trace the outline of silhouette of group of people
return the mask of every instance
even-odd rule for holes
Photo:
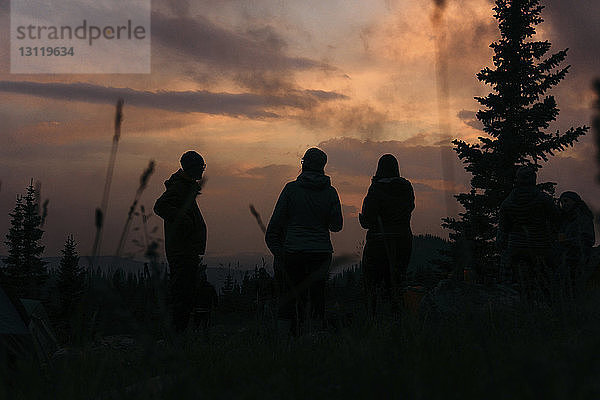
[[[333,251],[329,232],[339,232],[343,226],[342,209],[338,194],[324,170],[328,156],[319,148],[309,148],[301,159],[301,172],[297,179],[286,184],[277,201],[265,234],[266,244],[274,256],[274,271],[279,293],[278,318],[283,330],[298,332],[305,328],[308,321],[325,322],[325,293]],[[188,151],[180,158],[181,167],[165,183],[166,190],[155,203],[154,212],[164,220],[165,250],[170,272],[170,294],[173,326],[178,333],[186,329],[190,316],[199,301],[197,287],[207,280],[199,260],[206,248],[206,225],[195,200],[200,191],[205,166],[204,158],[194,151]],[[397,159],[392,154],[386,154],[380,159],[359,217],[361,226],[368,230],[363,259],[365,285],[373,312],[376,308],[376,298],[381,295],[393,298],[393,287],[403,282],[412,249],[411,214],[414,207],[414,192],[409,181],[400,177]]]
[[[571,191],[567,191],[561,194],[557,205],[551,196],[536,186],[536,172],[533,166],[523,166],[516,171],[515,187],[500,205],[497,244],[502,253],[503,267],[502,280],[519,284],[522,296],[528,301],[550,300],[554,297],[566,295],[572,297],[581,291],[584,283],[586,270],[595,240],[594,224],[592,212],[579,195]]]
[[[325,325],[325,294],[333,250],[330,233],[342,231],[343,217],[339,196],[325,172],[327,154],[318,148],[309,148],[301,159],[301,172],[295,180],[287,183],[279,196],[265,234],[265,243],[274,256],[274,272],[278,290],[278,316],[281,329],[290,333],[302,332],[314,321]],[[515,186],[500,207],[497,244],[502,253],[504,279],[519,283],[525,296],[532,297],[536,287],[548,291],[554,281],[567,282],[573,290],[591,251],[595,239],[592,212],[575,192],[566,192],[561,195],[557,206],[550,196],[536,186],[536,173],[534,167],[520,167],[516,174]],[[359,216],[360,225],[367,231],[362,260],[364,283],[369,312],[377,314],[379,299],[386,299],[397,312],[401,306],[400,289],[406,282],[406,273],[412,250],[411,214],[415,207],[415,197],[411,182],[400,176],[397,158],[385,153],[379,160]],[[181,168],[165,182],[166,190],[156,202],[154,210],[164,221],[166,255],[170,271],[170,292],[173,326],[179,332],[186,329],[190,316],[198,302],[198,286],[206,283],[206,275],[200,262],[206,246],[206,225],[195,199],[200,192],[206,163],[196,151],[187,151],[181,158]]]

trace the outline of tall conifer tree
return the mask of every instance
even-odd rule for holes
[[[478,80],[491,86],[492,92],[484,97],[475,97],[482,107],[476,115],[484,127],[485,136],[481,136],[478,143],[471,144],[461,140],[453,140],[454,149],[465,165],[465,169],[472,174],[471,191],[454,196],[465,209],[457,218],[445,218],[442,225],[451,230],[450,237],[453,242],[469,243],[466,248],[470,249],[475,267],[481,271],[485,265],[491,265],[497,260],[497,252],[494,246],[499,206],[513,188],[515,173],[519,166],[532,165],[538,170],[549,157],[573,144],[590,129],[586,126],[569,129],[565,132],[548,132],[549,124],[556,120],[559,111],[554,97],[546,93],[565,78],[570,66],[560,66],[566,58],[567,49],[548,55],[551,45],[548,41],[534,40],[535,27],[543,21],[541,14],[543,7],[538,0],[496,0],[494,10],[499,26],[501,38],[489,46],[494,50],[493,68],[483,68],[477,75]],[[540,187],[551,194],[554,190],[554,183],[543,183]]]

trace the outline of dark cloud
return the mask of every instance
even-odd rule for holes
[[[322,101],[337,99],[345,99],[345,95],[329,92],[312,90],[306,91],[295,90],[288,93],[284,96],[266,96],[249,93],[216,93],[205,91],[184,91],[180,92],[166,91],[141,91],[129,88],[121,88],[107,87],[84,83],[45,83],[21,81],[0,81],[0,91],[16,93],[63,100],[113,104],[118,97],[124,98],[126,103],[133,106],[154,108],[177,112],[196,112],[210,114],[216,114],[254,118],[277,117],[276,113],[266,110],[270,108],[283,107],[308,108]]]
[[[256,167],[245,170],[240,174],[245,175],[250,177],[263,179],[266,178],[270,179],[283,180],[287,179],[292,176],[297,172],[297,168],[295,168],[289,165],[277,164],[272,164],[262,167]]]
[[[228,26],[212,21],[207,16],[190,13],[188,2],[168,1],[167,6],[168,12],[164,13],[156,9],[152,13],[152,39],[154,47],[155,65],[161,70],[169,69],[180,70],[182,75],[206,86],[219,81],[232,82],[257,94],[284,95],[291,91],[300,90],[295,81],[295,72],[311,70],[333,71],[337,69],[325,62],[306,57],[289,55],[287,41],[275,27],[267,23],[252,21],[249,16],[244,16],[233,26]]]
[[[428,185],[421,183],[420,183],[417,182],[412,184],[413,188],[415,192],[433,192],[437,190]]]
[[[483,124],[476,117],[476,111],[462,110],[457,113],[457,117],[464,123],[468,126],[478,130],[483,130]]]
[[[382,135],[389,120],[387,113],[380,111],[371,105],[365,103],[358,105],[348,105],[338,102],[330,105],[326,104],[316,107],[308,109],[297,117],[300,122],[312,129],[316,129],[324,131],[332,131],[339,132],[343,136],[357,135],[363,138],[374,139],[379,139]]]
[[[328,64],[302,57],[293,57],[285,54],[286,41],[270,26],[264,26],[241,33],[236,32],[220,26],[201,16],[179,16],[171,17],[154,10],[152,14],[152,40],[166,48],[184,55],[191,61],[214,66],[232,71],[274,71],[303,70],[317,68],[332,69]]]

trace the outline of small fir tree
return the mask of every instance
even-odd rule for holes
[[[6,236],[9,255],[4,261],[6,265],[4,276],[5,284],[14,295],[20,298],[39,298],[41,294],[41,288],[47,277],[47,273],[45,265],[41,258],[44,248],[40,243],[43,233],[40,227],[42,222],[37,201],[37,195],[32,180],[26,190],[25,197],[18,196],[15,207],[11,214],[11,226]]]
[[[57,285],[59,292],[61,307],[64,315],[70,315],[74,307],[80,300],[84,291],[85,285],[85,270],[79,266],[79,257],[76,250],[76,243],[72,235],[69,235],[62,250],[62,256],[58,273],[58,281]]]
[[[46,265],[41,258],[44,250],[44,246],[40,244],[41,239],[44,231],[41,228],[42,218],[39,212],[40,208],[37,199],[38,197],[32,179],[30,184],[27,188],[23,206],[23,245],[22,250],[23,260],[23,264],[26,280],[26,289],[25,293],[26,297],[39,298],[41,292],[41,288],[47,277]]]
[[[8,256],[3,260],[5,264],[2,273],[3,286],[14,295],[18,297],[22,297],[25,283],[23,273],[23,218],[23,199],[21,195],[17,196],[15,207],[9,215],[11,218],[11,225],[7,234],[5,243],[8,248]]]

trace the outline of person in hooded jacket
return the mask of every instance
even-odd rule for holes
[[[397,159],[392,154],[384,154],[378,161],[377,169],[362,205],[362,210],[359,216],[360,225],[367,230],[365,245],[363,251],[362,264],[365,289],[370,310],[375,315],[377,308],[378,289],[383,289],[383,294],[391,301],[393,311],[399,306],[397,297],[400,289],[405,281],[405,276],[412,250],[412,233],[410,224],[411,214],[415,207],[415,198],[412,185],[407,179],[400,177]]]
[[[555,266],[552,258],[552,247],[556,233],[558,218],[558,210],[550,196],[539,189],[536,185],[536,173],[534,168],[530,166],[522,166],[516,172],[515,187],[501,204],[499,211],[499,221],[497,237],[497,247],[503,252],[508,272],[504,274],[505,279],[521,285],[522,295],[529,301],[542,296],[549,297]]]
[[[165,183],[166,191],[155,201],[154,212],[164,220],[165,250],[168,263],[170,276],[169,283],[172,312],[172,322],[176,332],[182,332],[186,329],[191,314],[197,304],[198,299],[197,295],[198,279],[206,281],[205,271],[201,270],[201,256],[205,253],[207,232],[206,225],[195,199],[200,194],[202,178],[206,165],[201,155],[194,151],[188,151],[182,155],[180,162],[182,168],[175,172]]]
[[[302,159],[302,171],[295,181],[286,184],[278,199],[266,231],[265,238],[266,243],[276,260],[275,274],[280,287],[279,300],[279,315],[281,326],[289,326],[289,331],[297,333],[302,328],[307,318],[316,318],[324,322],[325,306],[325,289],[328,278],[333,249],[329,233],[342,230],[343,220],[340,201],[336,190],[331,184],[330,178],[323,173],[328,158],[322,150],[315,148],[307,149]]]
[[[576,192],[567,191],[560,194],[559,201],[561,212],[561,216],[558,239],[561,252],[561,259],[558,261],[567,268],[570,277],[572,288],[577,291],[578,284],[584,272],[585,267],[592,252],[592,249],[595,241],[594,218],[592,211]]]

